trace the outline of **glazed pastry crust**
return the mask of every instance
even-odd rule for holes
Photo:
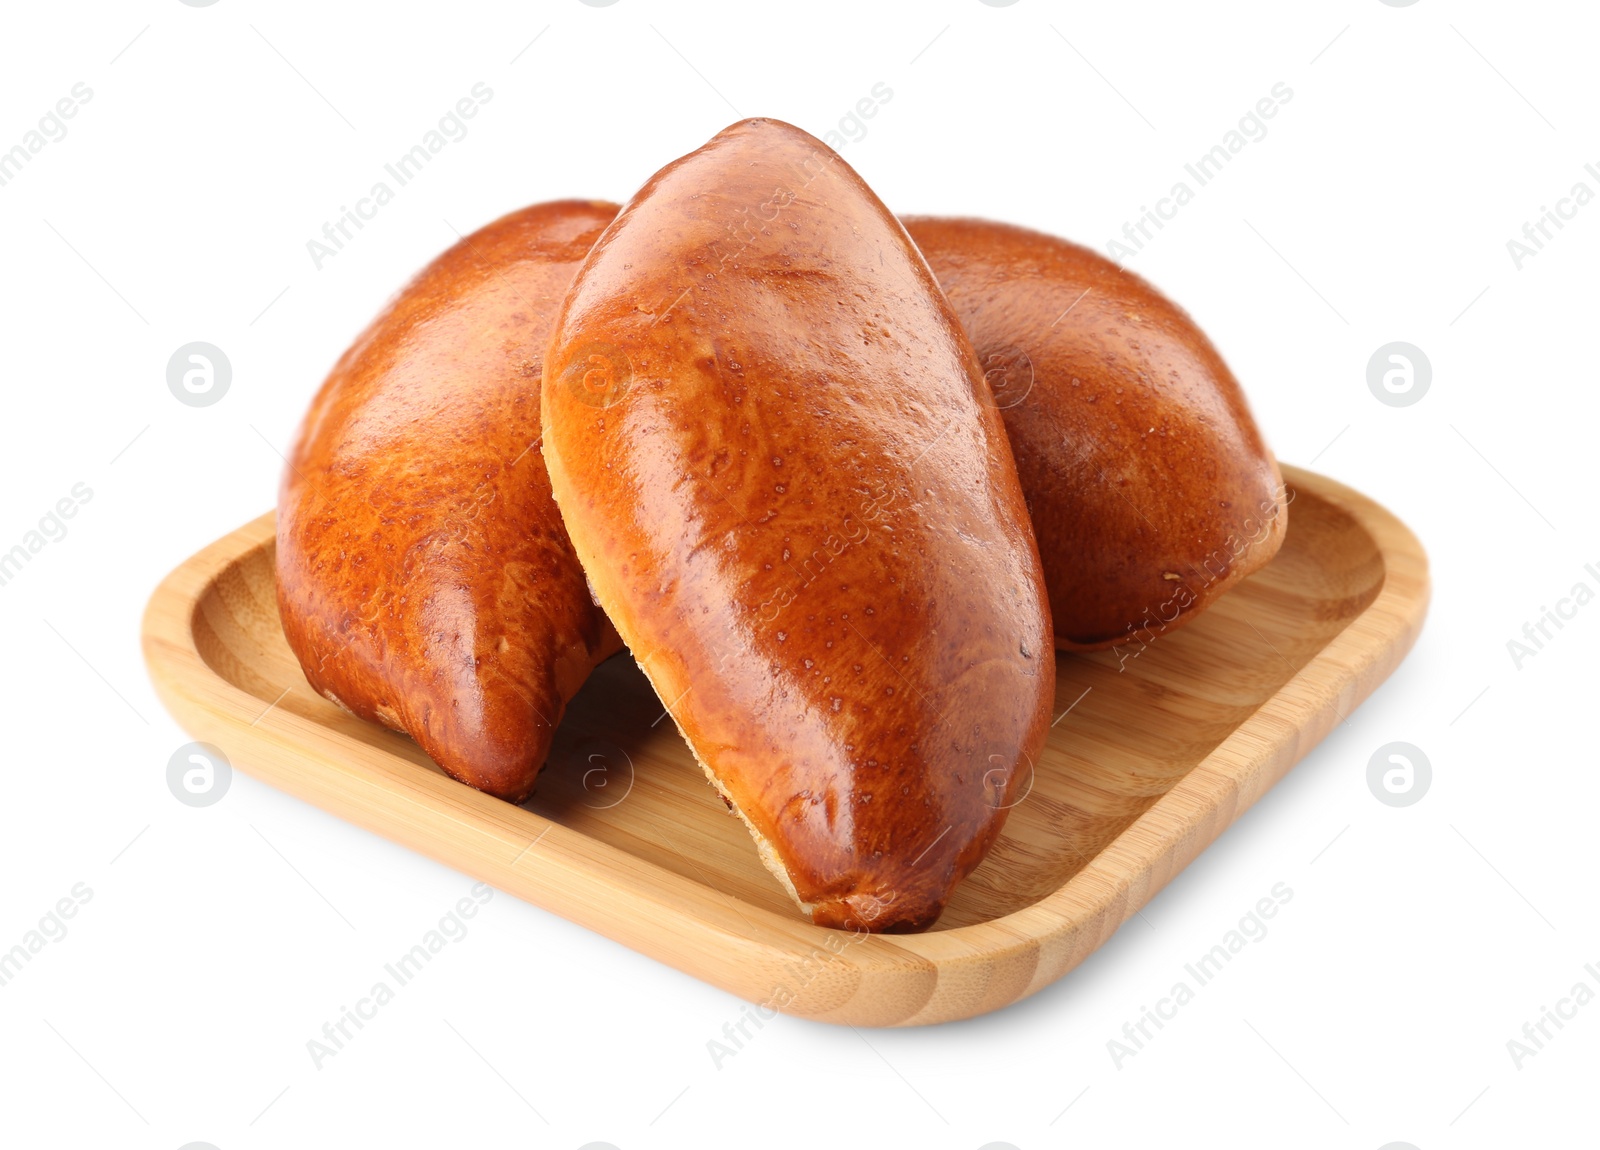
[[[1287,527],[1287,497],[1278,467],[1252,418],[1239,385],[1211,343],[1185,312],[1143,280],[1084,247],[1027,229],[982,220],[908,216],[904,224],[923,252],[977,350],[1001,408],[1037,537],[1059,649],[1091,649],[1149,640],[1189,621],[1236,583],[1266,564],[1278,550]]]
[[[1005,432],[972,350],[914,244],[860,178],[825,145],[785,123],[741,122],[651,178],[594,247],[557,322],[544,374],[545,447],[555,496],[595,592],[714,783],[748,825],[768,866],[819,925],[900,932],[926,928],[994,840],[1046,733],[1055,684],[1049,622],[1037,554]]]
[[[612,204],[572,201],[537,205],[504,217],[460,241],[428,266],[385,309],[337,363],[309,410],[286,467],[280,492],[276,558],[280,612],[286,636],[313,688],[353,713],[410,734],[448,774],[492,794],[518,802],[530,793],[565,705],[597,663],[621,644],[590,595],[552,497],[540,445],[539,387],[544,351],[554,317],[578,264],[618,209]]]

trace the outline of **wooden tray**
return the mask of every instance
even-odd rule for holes
[[[1295,497],[1281,554],[1195,622],[1156,640],[1131,659],[1114,652],[1058,657],[1057,720],[1029,791],[986,861],[959,889],[935,930],[917,936],[861,937],[810,925],[759,862],[748,832],[719,802],[644,678],[625,654],[601,666],[570,707],[534,799],[518,808],[448,779],[406,738],[349,716],[311,692],[283,638],[275,603],[273,514],[264,516],[190,558],[160,584],[145,612],[142,643],[158,693],[187,730],[222,749],[235,765],[303,799],[758,1004],[827,1021],[871,1026],[924,1024],[976,1015],[1015,1002],[1060,978],[1100,945],[1392,672],[1420,630],[1428,599],[1426,557],[1413,534],[1379,505],[1324,477],[1285,467]]]

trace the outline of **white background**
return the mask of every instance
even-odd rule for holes
[[[94,497],[0,594],[7,784],[0,812],[0,949],[9,948],[78,882],[94,896],[0,994],[0,1143],[33,1146],[615,1146],[902,1144],[935,1147],[1206,1144],[1310,1147],[1592,1145],[1600,1002],[1588,1006],[1519,1070],[1506,1045],[1600,961],[1594,854],[1597,605],[1587,607],[1519,670],[1505,645],[1600,563],[1594,499],[1596,262],[1600,206],[1588,206],[1519,271],[1505,244],[1600,162],[1592,6],[1472,3],[986,4],[559,2],[376,5],[125,0],[112,4],[7,4],[0,36],[0,147],[9,148],[80,81],[93,97],[0,194],[0,328],[4,341],[0,545],[7,550],[79,482]],[[880,81],[894,94],[842,153],[896,210],[991,215],[1103,246],[1280,81],[1293,100],[1130,264],[1189,308],[1231,360],[1277,453],[1373,494],[1417,530],[1433,560],[1435,603],[1419,646],[1391,681],[1097,954],[1045,993],[985,1018],[931,1029],[865,1032],[780,1017],[719,1070],[705,1046],[741,1009],[738,1000],[503,894],[343,1052],[316,1070],[305,1045],[468,890],[470,880],[238,775],[222,803],[191,810],[167,791],[166,760],[187,739],[153,697],[137,647],[140,609],[175,563],[268,508],[298,416],[337,354],[403,280],[461,233],[528,202],[574,195],[624,199],[656,169],[743,115],[763,114],[824,133]],[[305,244],[481,80],[495,95],[456,141],[320,271]],[[1295,891],[1269,931],[1120,1069],[1106,1046],[1279,881]],[[214,408],[183,407],[165,386],[168,356],[193,339],[218,344],[233,363],[233,388]],[[1393,339],[1417,344],[1433,363],[1432,390],[1412,407],[1386,407],[1366,387],[1368,357]],[[1368,791],[1368,757],[1394,739],[1423,748],[1435,775],[1421,802],[1395,810]]]

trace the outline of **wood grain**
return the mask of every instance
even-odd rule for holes
[[[913,1025],[969,1017],[1009,1004],[1057,980],[1098,947],[1375,688],[1408,652],[1422,624],[1429,596],[1426,557],[1413,534],[1379,505],[1324,477],[1285,467],[1294,499],[1279,556],[1191,624],[1136,648],[1058,656],[1057,719],[1027,791],[985,862],[959,887],[937,928],[921,936],[857,936],[807,923],[759,862],[744,827],[719,802],[647,683],[625,654],[603,664],[571,704],[534,798],[518,808],[450,780],[405,737],[355,719],[311,692],[283,637],[275,605],[271,513],[217,542],[180,566],[156,590],[145,613],[143,643],[153,679],[166,705],[190,732],[222,749],[236,766],[327,810],[743,997],[785,1012],[853,1025]]]

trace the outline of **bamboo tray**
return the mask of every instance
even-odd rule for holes
[[[1057,721],[1028,791],[990,855],[956,892],[937,928],[920,936],[857,936],[810,925],[759,862],[748,833],[716,797],[639,670],[623,654],[600,667],[569,708],[534,799],[517,808],[445,777],[409,739],[353,718],[311,692],[283,638],[275,604],[273,514],[257,519],[181,564],[156,590],[144,615],[143,647],[159,695],[187,730],[222,749],[236,766],[311,803],[762,1006],[833,1022],[873,1026],[924,1024],[979,1015],[1022,999],[1063,976],[1105,941],[1377,686],[1401,661],[1421,627],[1428,600],[1427,560],[1415,536],[1381,506],[1325,477],[1285,467],[1294,498],[1285,543],[1276,559],[1187,627],[1159,637],[1140,651],[1058,657]]]

